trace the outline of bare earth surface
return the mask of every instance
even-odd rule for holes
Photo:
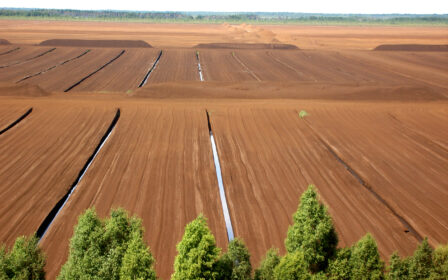
[[[406,254],[411,253],[416,244],[414,239],[404,232],[404,228],[396,218],[367,191],[353,177],[322,144],[314,133],[293,109],[256,109],[245,106],[234,110],[221,110],[211,111],[212,124],[221,158],[225,185],[228,195],[232,220],[235,224],[236,235],[243,237],[254,256],[262,256],[271,246],[282,248],[288,227],[292,221],[292,214],[297,208],[299,196],[310,183],[318,186],[322,199],[329,207],[339,233],[342,246],[350,245],[360,239],[363,232],[370,232],[376,237],[383,255],[387,256],[397,249]],[[268,234],[257,234],[257,232],[265,232]],[[254,257],[254,261],[260,261]]]
[[[16,121],[18,119],[30,109],[31,108],[22,105],[18,105],[14,104],[13,105],[6,108],[2,108],[0,112],[0,131],[6,130],[6,128]],[[3,132],[4,133],[7,131]]]
[[[121,114],[116,126],[64,207],[49,228],[40,245],[47,254],[47,279],[55,279],[68,254],[68,242],[79,214],[93,205],[103,218],[113,208],[122,207],[142,218],[147,242],[157,261],[157,274],[162,279],[169,279],[176,253],[175,246],[181,239],[185,225],[201,213],[205,215],[220,247],[226,247],[228,241],[219,195],[206,115],[208,111],[219,154],[225,190],[235,236],[243,238],[250,250],[253,266],[257,266],[268,248],[276,247],[285,252],[283,243],[301,194],[308,184],[315,184],[335,223],[341,246],[351,245],[368,232],[374,235],[384,260],[396,249],[403,255],[410,255],[422,237],[427,236],[432,246],[448,243],[448,53],[433,48],[401,50],[402,46],[382,51],[372,51],[377,45],[448,45],[448,29],[443,27],[376,27],[201,25],[26,21],[0,20],[0,37],[12,44],[0,46],[0,132],[33,107],[30,114],[0,135],[0,242],[10,246],[18,235],[34,233],[54,206],[67,192],[106,131],[118,108]],[[124,40],[104,45],[79,45],[78,41],[58,41],[58,46],[37,46],[40,42],[53,39]],[[125,40],[141,40],[154,48],[133,48]],[[292,44],[299,49],[276,49],[272,44]],[[298,117],[301,109],[309,114],[304,118]],[[204,81],[200,82],[199,61]]]
[[[63,106],[46,109],[47,106],[33,106],[33,112],[17,125],[1,135],[1,159],[3,163],[0,169],[1,184],[0,189],[0,198],[2,202],[0,209],[1,219],[1,227],[9,230],[0,232],[0,239],[10,245],[17,236],[36,231],[49,212],[72,184],[85,161],[91,153],[107,127],[106,121],[114,116],[106,110],[90,106],[83,108],[79,107]],[[10,107],[2,102],[2,106]]]
[[[63,214],[58,217],[42,244],[49,254],[48,275],[51,279],[57,275],[60,266],[65,262],[65,258],[60,258],[60,252],[67,252],[68,242],[79,214],[89,207],[94,206],[101,216],[108,214],[111,208],[122,207],[141,217],[146,230],[145,235],[157,261],[157,273],[167,279],[172,272],[172,266],[176,252],[175,246],[182,237],[184,226],[202,212],[209,220],[209,225],[217,240],[218,246],[227,247],[225,224],[220,206],[219,195],[210,146],[205,111],[199,109],[165,108],[168,106],[150,106],[146,105],[121,105],[122,116],[104,149],[91,167],[65,208]]]

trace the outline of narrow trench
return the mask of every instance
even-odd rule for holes
[[[43,221],[36,232],[36,235],[41,241],[47,231],[50,227],[52,223],[63,208],[70,197],[85,174],[99,152],[107,141],[116,125],[120,117],[120,109],[118,108],[116,112],[115,116],[110,125],[98,144],[94,151],[88,159],[79,173],[77,177],[70,187],[67,192],[56,204]]]
[[[138,87],[140,88],[144,86],[147,82],[152,72],[153,72],[157,65],[163,53],[163,51],[161,50],[156,60],[153,64],[151,68],[150,68],[142,81],[139,85]]]
[[[339,163],[341,163],[348,172],[367,190],[381,203],[399,220],[406,229],[403,231],[406,233],[410,233],[416,238],[418,242],[421,242],[423,239],[422,235],[418,233],[416,229],[412,227],[412,226],[405,218],[398,214],[388,202],[372,188],[372,186],[367,183],[361,176],[358,172],[357,172],[336,153],[330,146],[314,129],[308,121],[304,120],[305,123],[312,132]]]
[[[79,81],[74,84],[65,90],[63,91],[66,92],[67,92],[71,90],[80,84],[87,79],[95,74],[109,65],[122,56],[125,52],[125,50],[122,50],[118,55],[111,60],[109,61],[93,72],[84,77]]]
[[[223,182],[220,164],[219,158],[214,138],[210,121],[209,112],[206,110],[207,119],[209,132],[211,143],[214,162],[218,183],[220,197],[224,218],[228,237],[228,241],[234,240],[234,234],[230,216],[227,204],[227,202]]]
[[[0,131],[0,135],[1,135],[7,131],[12,128],[24,119],[32,112],[33,108],[30,108],[30,109],[13,122],[10,124],[5,128],[1,130]]]
[[[6,51],[7,52],[0,53],[0,55],[5,55],[20,49],[20,47],[17,47],[17,48]]]
[[[78,59],[83,56],[90,52],[90,50],[86,50],[86,51],[79,55],[75,57],[69,59],[63,62],[52,66],[44,70],[27,76],[17,81],[16,83],[19,83],[30,78],[40,75],[52,70],[57,67],[65,64],[74,60]]]
[[[5,65],[0,66],[0,70],[2,68],[6,68],[12,66],[25,63],[34,59],[38,58],[47,54],[50,53],[56,49],[55,47],[44,52],[39,54],[36,56],[26,59],[25,60],[16,62],[11,64]]]
[[[204,81],[203,76],[202,70],[200,62],[199,54],[199,50],[198,52],[197,50],[196,55],[198,67],[198,70],[200,81]]]

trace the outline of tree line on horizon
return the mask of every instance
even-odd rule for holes
[[[175,259],[172,280],[206,279],[225,280],[268,280],[373,279],[397,280],[402,279],[426,279],[437,280],[448,279],[448,245],[432,249],[425,237],[412,256],[401,258],[396,252],[392,254],[387,267],[380,257],[375,239],[369,233],[352,246],[348,247],[338,248],[338,236],[326,206],[320,203],[316,188],[311,184],[301,197],[299,206],[293,217],[293,224],[289,227],[285,241],[286,254],[282,256],[277,249],[269,249],[258,268],[252,269],[249,252],[243,241],[237,238],[229,242],[226,253],[216,246],[215,238],[208,227],[206,219],[202,214],[187,225],[182,239],[176,246],[178,254]],[[71,239],[68,259],[62,267],[57,280],[84,279],[124,279],[128,280],[141,279],[157,279],[154,266],[156,261],[143,239],[143,228],[141,220],[135,216],[130,217],[124,209],[112,210],[109,218],[100,219],[93,208],[85,211],[79,218]],[[38,237],[18,237],[12,249],[8,250],[3,245],[0,249],[0,279],[45,279],[45,257],[38,245]]]
[[[278,12],[237,12],[233,13],[223,12],[166,12],[142,11],[90,10],[54,9],[1,8],[0,9],[0,17],[8,17],[53,19],[120,20],[154,21],[208,23],[220,23],[224,22],[233,23],[239,23],[243,22],[254,23],[290,23],[333,24],[423,24],[433,24],[444,25],[448,24],[448,15],[444,14],[425,14],[421,15],[405,14],[338,14],[304,13]]]

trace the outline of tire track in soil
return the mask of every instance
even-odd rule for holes
[[[238,58],[235,52],[232,52],[232,57],[245,69],[247,73],[251,74],[252,77],[259,82],[261,82],[261,79],[252,71]]]
[[[33,108],[30,108],[30,109],[13,122],[6,127],[4,129],[0,130],[0,135],[1,135],[18,124],[19,123],[24,119],[32,112]]]
[[[301,78],[305,77],[304,76],[304,73],[298,70],[292,66],[276,57],[271,53],[273,52],[268,51],[266,52],[267,56],[268,56],[278,63],[288,68],[293,71]],[[316,81],[318,80],[314,79],[315,82],[318,82]]]
[[[334,157],[338,162],[342,164],[347,171],[382,204],[401,222],[406,229],[405,232],[410,233],[415,237],[418,242],[421,242],[423,239],[422,235],[418,233],[416,229],[403,217],[394,210],[392,206],[380,195],[362,178],[360,174],[353,169],[349,164],[345,162],[329,144],[322,138],[320,134],[316,132],[309,122],[305,120],[304,121],[307,126],[319,140],[322,144]],[[299,113],[296,111],[297,115]]]
[[[105,64],[93,72],[89,74],[65,90],[63,91],[66,92],[67,92],[71,90],[80,84],[87,79],[95,74],[109,65],[122,56],[125,52],[125,50],[122,50],[118,55],[111,60],[109,61]]]
[[[402,135],[419,146],[423,149],[437,157],[443,160],[444,159],[448,158],[448,151],[446,148],[417,131],[409,127],[401,121],[395,116],[391,113],[388,113],[389,116],[396,125],[397,130],[399,130]],[[430,146],[429,150],[426,146]],[[423,143],[427,145],[423,145]]]
[[[72,185],[68,190],[66,194],[58,201],[43,221],[39,227],[36,232],[36,236],[38,237],[40,242],[56,217],[63,209],[63,208],[80,181],[104,145],[111,134],[117,123],[120,117],[120,110],[118,107],[114,118],[92,154],[88,159],[79,173]]]

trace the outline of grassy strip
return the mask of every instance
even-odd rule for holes
[[[392,19],[348,18],[344,20],[340,20],[328,18],[318,19],[297,18],[283,19],[223,19],[191,18],[169,18],[165,19],[159,18],[133,18],[111,17],[82,17],[60,16],[53,16],[49,17],[45,16],[0,16],[0,20],[29,20],[52,21],[69,21],[108,22],[150,23],[149,24],[159,23],[174,24],[178,23],[197,24],[221,24],[225,23],[232,24],[240,24],[244,23],[248,24],[269,25],[296,25],[345,26],[448,26],[448,19],[438,20],[423,20],[418,18],[402,19]]]

